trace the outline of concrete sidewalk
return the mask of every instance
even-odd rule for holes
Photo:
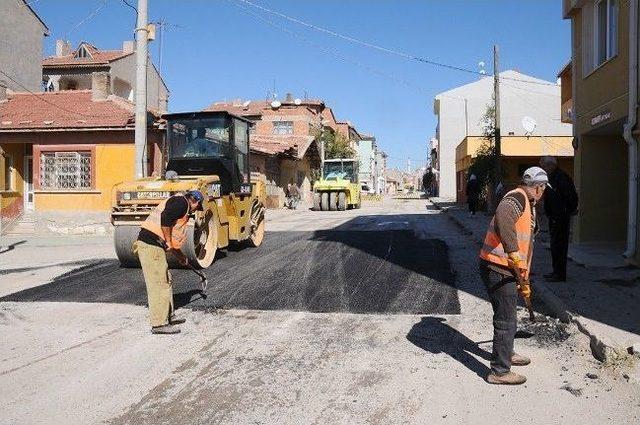
[[[537,242],[532,273],[534,305],[542,303],[551,313],[566,322],[574,322],[582,332],[588,336],[594,357],[603,362],[616,364],[623,363],[631,365],[635,360],[629,355],[628,348],[640,342],[640,310],[637,306],[637,301],[640,297],[640,269],[620,266],[619,258],[614,258],[614,251],[596,250],[591,254],[581,246],[573,249],[574,255],[580,255],[579,262],[570,259],[568,266],[568,281],[564,283],[549,283],[544,281],[542,275],[551,271],[551,257],[547,242],[541,242],[548,239],[543,233]],[[431,202],[445,213],[464,232],[474,239],[478,245],[482,244],[491,217],[482,211],[472,217],[468,212],[466,206],[447,200],[432,198]],[[636,379],[640,380],[640,372],[636,369]]]

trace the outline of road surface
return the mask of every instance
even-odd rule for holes
[[[265,243],[258,249],[235,248],[222,253],[207,273],[211,282],[205,300],[198,291],[198,277],[186,270],[173,271],[177,305],[188,320],[179,336],[151,336],[146,320],[145,295],[140,270],[121,269],[102,246],[87,245],[86,255],[62,275],[50,276],[51,264],[14,267],[0,274],[0,287],[11,286],[15,276],[22,286],[0,300],[0,423],[110,423],[114,424],[211,423],[429,423],[434,424],[545,423],[638,423],[638,387],[626,381],[615,368],[599,366],[593,359],[582,333],[551,321],[534,326],[523,321],[521,326],[536,335],[517,340],[516,349],[533,358],[533,364],[520,370],[530,378],[525,386],[505,388],[484,383],[491,346],[491,309],[477,275],[476,245],[427,201],[389,201],[347,212],[271,211]],[[14,249],[23,258],[32,252],[28,242]]]

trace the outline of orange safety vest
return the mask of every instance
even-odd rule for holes
[[[157,235],[161,240],[165,240],[161,226],[161,215],[165,208],[168,199],[165,199],[154,209],[143,223],[141,227]],[[184,216],[177,220],[176,224],[173,226],[171,235],[172,237],[172,246],[178,249],[182,247],[186,239],[186,229],[189,219],[189,213],[187,212]]]
[[[521,261],[521,266],[525,271],[525,278],[528,278],[529,274],[532,252],[532,221],[533,219],[530,202],[526,193],[523,189],[519,188],[509,192],[505,197],[512,193],[516,192],[523,193],[525,200],[524,212],[515,224],[518,241],[518,251]],[[508,268],[508,255],[505,251],[495,227],[495,215],[490,224],[480,253],[480,257],[488,262]]]

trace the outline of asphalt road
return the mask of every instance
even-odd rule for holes
[[[362,222],[334,230],[269,232],[263,245],[257,249],[236,247],[223,251],[214,264],[205,271],[209,281],[206,300],[199,291],[199,278],[189,270],[172,270],[176,308],[185,306],[196,309],[227,309],[286,310],[320,312],[441,314],[459,314],[460,309],[452,273],[449,266],[447,245],[442,240],[419,238],[413,230],[383,230],[389,219],[382,216],[366,224],[383,224],[382,230],[351,230],[362,226]],[[4,297],[0,301],[106,302],[144,305],[147,298],[140,269],[123,269],[114,261],[104,261],[89,265],[57,278],[52,283],[29,289]]]
[[[2,264],[11,265],[0,270],[0,294],[11,294],[0,300],[0,423],[221,424],[269,424],[292,423],[337,424],[492,424],[496,423],[565,424],[639,423],[638,391],[622,375],[624,369],[595,364],[587,339],[575,329],[552,322],[536,324],[532,338],[516,340],[516,351],[532,357],[532,364],[516,371],[529,377],[526,385],[507,388],[485,384],[491,343],[491,307],[477,272],[477,245],[428,201],[387,201],[346,212],[269,211],[267,238],[259,249],[229,250],[207,272],[210,284],[206,301],[197,293],[199,278],[187,270],[174,270],[176,304],[185,306],[176,313],[186,318],[179,335],[161,336],[150,334],[141,270],[121,269],[114,260],[109,237],[32,237],[0,257]]]

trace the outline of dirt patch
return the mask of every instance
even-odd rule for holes
[[[572,335],[568,325],[563,323],[559,320],[554,318],[536,316],[536,322],[531,322],[527,319],[524,320],[519,328],[519,332],[532,334],[530,338],[542,347],[546,347],[557,346],[563,343]]]

